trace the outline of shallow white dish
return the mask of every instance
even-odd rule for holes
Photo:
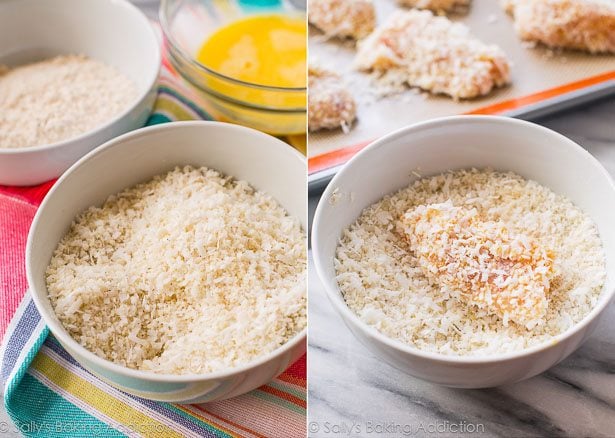
[[[251,183],[254,187],[271,195],[293,216],[299,219],[305,230],[307,201],[305,157],[282,141],[261,132],[236,125],[213,122],[177,122],[145,128],[126,134],[108,142],[81,159],[62,176],[47,195],[35,217],[28,238],[26,253],[26,267],[28,282],[36,307],[53,334],[67,351],[84,367],[112,385],[131,394],[154,400],[187,403],[198,403],[237,396],[265,384],[281,373],[305,352],[306,329],[273,352],[245,365],[225,371],[201,375],[165,375],[129,369],[100,358],[77,343],[64,329],[54,312],[47,295],[45,272],[55,248],[77,214],[92,205],[100,205],[108,196],[180,165],[206,166]]]
[[[315,265],[332,305],[356,337],[381,358],[407,373],[435,383],[456,387],[470,388],[489,387],[515,382],[541,373],[571,354],[591,334],[614,294],[615,246],[615,187],[609,174],[598,161],[580,146],[558,133],[537,125],[515,119],[485,116],[458,116],[434,120],[405,128],[380,139],[363,150],[345,165],[327,187],[316,210],[312,231],[312,246]],[[419,169],[423,176],[435,175],[449,170],[473,167],[512,171],[538,182],[558,193],[566,196],[591,216],[597,224],[606,254],[607,281],[597,305],[582,321],[547,344],[514,353],[483,357],[460,357],[426,352],[387,337],[363,322],[347,307],[337,285],[333,260],[342,230],[355,221],[363,210],[386,195],[409,185],[416,177],[411,173]],[[329,202],[335,189],[337,202]]]
[[[0,148],[0,184],[13,185],[33,185],[55,178],[86,153],[113,137],[143,126],[151,112],[156,96],[156,84],[161,62],[159,43],[152,27],[147,18],[127,0],[5,0],[0,3],[0,64],[15,65],[36,61],[63,54],[83,54],[112,66],[124,74],[136,84],[138,96],[125,111],[96,129],[76,137],[52,144],[16,149]]]

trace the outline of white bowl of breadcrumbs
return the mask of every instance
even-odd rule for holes
[[[52,188],[37,213],[29,235],[26,253],[27,276],[36,306],[55,337],[80,364],[126,392],[151,399],[174,402],[203,402],[235,396],[259,387],[277,376],[305,352],[306,324],[306,272],[307,266],[305,158],[289,145],[273,137],[248,128],[216,122],[178,122],[145,128],[120,136],[93,151],[70,168]]]
[[[0,185],[34,185],[56,178],[86,153],[112,138],[145,125],[154,104],[161,61],[159,43],[153,27],[143,13],[127,0],[94,0],[86,2],[78,0],[15,0],[0,2]]]
[[[614,294],[615,250],[615,187],[609,174],[595,158],[577,144],[557,133],[532,123],[501,117],[458,116],[417,124],[388,135],[364,149],[343,167],[326,189],[316,211],[312,233],[312,246],[316,268],[333,305],[358,339],[386,361],[412,375],[443,385],[469,388],[490,387],[522,380],[543,372],[573,352],[591,334]]]

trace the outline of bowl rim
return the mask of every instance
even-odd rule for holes
[[[5,155],[18,155],[32,152],[45,151],[58,148],[87,140],[88,137],[92,137],[107,129],[118,122],[123,119],[143,102],[156,86],[160,73],[162,61],[162,56],[159,41],[154,29],[145,14],[131,2],[127,0],[97,0],[106,3],[115,4],[124,9],[124,13],[131,13],[143,23],[142,29],[148,29],[142,33],[147,33],[155,54],[154,64],[156,68],[150,72],[143,91],[138,94],[125,109],[110,119],[92,129],[78,135],[66,139],[51,143],[39,145],[15,148],[4,148],[0,147],[0,156]]]
[[[124,377],[167,383],[185,383],[197,381],[204,381],[229,377],[246,372],[258,367],[287,353],[306,340],[307,334],[307,326],[298,332],[284,344],[267,354],[233,368],[202,374],[167,374],[129,368],[115,363],[101,357],[90,351],[77,342],[63,327],[52,310],[48,312],[43,304],[47,298],[47,290],[41,291],[33,287],[35,274],[32,270],[32,261],[33,253],[32,248],[34,236],[43,220],[47,205],[53,202],[54,194],[62,189],[63,182],[79,168],[98,155],[114,148],[121,148],[125,141],[138,137],[146,136],[159,131],[166,131],[191,127],[201,127],[205,129],[226,129],[238,131],[254,136],[265,138],[285,153],[289,153],[297,159],[305,163],[306,159],[301,153],[288,144],[277,138],[257,130],[239,125],[229,123],[213,121],[177,121],[145,127],[124,134],[108,141],[82,157],[65,172],[52,187],[37,210],[29,230],[25,253],[26,275],[31,295],[38,312],[50,331],[59,341],[78,353],[79,357],[69,353],[83,367],[81,356],[98,367]]]
[[[607,307],[615,295],[615,284],[608,289],[604,286],[601,292],[602,299],[577,323],[567,330],[537,345],[517,351],[485,356],[472,356],[450,355],[426,351],[387,336],[364,322],[346,305],[336,281],[325,274],[325,266],[334,261],[325,261],[320,254],[320,228],[324,209],[329,208],[328,202],[322,202],[331,196],[337,183],[352,166],[354,162],[361,159],[365,154],[380,149],[386,149],[391,141],[404,137],[410,138],[414,132],[454,123],[507,124],[516,126],[520,129],[533,129],[550,135],[564,147],[571,149],[582,159],[588,161],[605,177],[610,186],[611,192],[615,193],[615,184],[612,177],[597,159],[577,143],[557,132],[543,126],[527,121],[501,116],[477,115],[457,115],[438,118],[410,125],[383,136],[370,144],[345,163],[328,185],[322,195],[316,209],[313,221],[311,237],[312,254],[317,274],[333,307],[342,318],[371,338],[386,346],[411,356],[440,363],[459,365],[490,364],[529,357],[548,349],[574,336],[596,319]]]
[[[172,34],[167,14],[168,5],[170,0],[161,0],[159,10],[159,20],[164,39],[168,41],[170,46],[174,50],[191,65],[198,70],[203,71],[225,81],[246,87],[279,92],[307,92],[307,85],[304,87],[284,87],[259,84],[248,82],[227,76],[212,69],[204,65],[186,53],[176,41]],[[245,104],[242,100],[236,103]],[[270,109],[276,110],[274,107]]]

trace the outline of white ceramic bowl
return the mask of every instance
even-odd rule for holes
[[[411,375],[443,385],[468,388],[491,387],[522,380],[543,372],[569,355],[592,333],[600,316],[614,295],[615,247],[615,189],[612,179],[599,162],[581,147],[565,137],[541,126],[509,118],[473,116],[458,116],[431,121],[404,128],[373,143],[348,162],[328,185],[316,210],[312,233],[312,246],[315,266],[333,306],[356,337],[379,357]],[[342,230],[355,221],[363,210],[386,195],[409,185],[415,178],[411,171],[419,169],[425,177],[450,170],[472,167],[512,171],[540,183],[558,193],[566,196],[591,216],[598,227],[606,254],[607,282],[596,306],[582,321],[547,344],[510,354],[472,358],[429,353],[389,338],[361,321],[346,305],[335,280],[334,255]],[[334,190],[338,190],[338,203],[327,202]]]
[[[27,278],[34,301],[46,324],[65,349],[84,367],[112,385],[126,392],[150,399],[173,402],[197,403],[237,396],[267,383],[282,372],[305,352],[306,329],[298,334],[286,344],[273,352],[245,365],[225,371],[201,375],[165,375],[129,369],[100,358],[77,343],[64,329],[54,312],[47,295],[45,271],[55,248],[77,214],[92,205],[100,205],[108,196],[180,165],[206,166],[249,182],[255,187],[271,195],[306,228],[306,191],[305,180],[306,166],[304,157],[282,141],[263,133],[236,125],[212,122],[177,122],[145,128],[118,137],[93,151],[74,165],[61,177],[48,194],[35,216],[28,238],[26,253]]]
[[[57,177],[71,165],[88,152],[113,137],[143,126],[148,118],[155,100],[157,79],[161,61],[159,45],[155,32],[146,17],[134,6],[126,0],[5,0],[0,2],[0,64],[17,65],[63,54],[83,54],[117,68],[137,85],[138,96],[123,113],[95,129],[79,136],[52,144],[16,149],[0,148],[0,184],[15,185],[28,185],[37,184]]]

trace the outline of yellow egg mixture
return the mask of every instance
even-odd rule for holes
[[[197,60],[210,69],[229,77],[254,84],[290,88],[302,88],[306,86],[306,64],[307,54],[306,43],[307,33],[305,19],[279,15],[263,15],[241,19],[218,30],[205,42],[198,52]]]

